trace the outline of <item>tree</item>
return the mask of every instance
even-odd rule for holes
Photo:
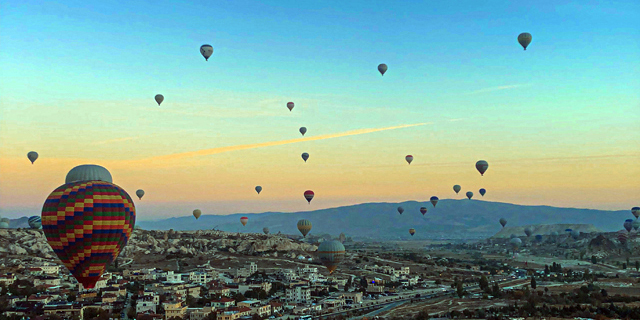
[[[597,258],[594,254],[593,256],[592,254],[591,261],[593,264],[597,264]]]
[[[135,319],[136,315],[137,315],[135,307],[131,307],[129,308],[128,308],[127,312],[127,316],[128,318]]]
[[[482,275],[479,281],[479,286],[481,290],[486,291],[489,287],[488,281],[485,275]]]
[[[627,267],[627,264],[626,263],[622,263],[622,268],[624,271]]]
[[[463,294],[464,296],[464,291],[463,284],[460,280],[457,284],[456,288],[456,292],[459,297],[462,298]]]
[[[535,290],[537,286],[536,281],[534,276],[531,276],[531,288]]]
[[[360,286],[365,289],[368,287],[368,282],[366,278],[367,277],[361,277],[360,282]]]
[[[636,261],[635,263],[635,267],[638,272],[640,269],[640,261]]]

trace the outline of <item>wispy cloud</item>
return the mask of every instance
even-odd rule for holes
[[[136,162],[152,162],[176,160],[193,157],[210,155],[234,151],[252,149],[265,147],[276,146],[308,141],[314,141],[365,134],[378,132],[426,125],[432,123],[418,123],[416,124],[411,124],[380,128],[375,128],[354,130],[340,133],[329,134],[312,137],[308,137],[293,139],[250,144],[230,146],[206,149],[189,152],[179,153],[153,157],[144,159],[136,160]]]
[[[476,94],[489,92],[498,91],[516,88],[525,87],[530,85],[528,84],[517,84],[513,85],[509,85],[494,87],[482,89],[466,93],[464,94],[467,95]]]

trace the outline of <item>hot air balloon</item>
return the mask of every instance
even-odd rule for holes
[[[519,238],[514,238],[509,241],[509,242],[512,247],[514,251],[517,251],[520,247],[522,244],[522,240]]]
[[[306,162],[309,158],[309,154],[305,152],[301,154],[301,156],[304,161]]]
[[[71,273],[85,288],[93,288],[107,267],[120,253],[124,248],[134,228],[136,215],[134,203],[126,191],[118,186],[106,181],[81,181],[62,185],[54,190],[45,201],[42,211],[42,222],[44,234],[53,250]]]
[[[629,232],[631,232],[632,226],[632,221],[634,220],[630,219],[627,219],[624,223],[623,225],[625,229]]]
[[[111,175],[107,169],[101,166],[97,165],[79,165],[70,170],[67,175],[65,179],[66,184],[75,182],[86,181],[102,181],[106,182],[113,183]]]
[[[632,225],[633,229],[637,231],[640,227],[640,221],[638,220],[634,220],[632,223]]]
[[[381,74],[383,76],[386,72],[388,68],[386,64],[381,64],[378,66],[378,70]]]
[[[136,196],[137,195],[140,200],[145,194],[144,190],[140,189],[139,188],[136,192]]]
[[[486,192],[486,189],[482,188],[479,190],[479,193],[482,195],[480,196],[484,196]]]
[[[455,185],[453,186],[453,190],[454,190],[457,195],[461,189],[461,186],[459,185]]]
[[[32,164],[37,160],[38,156],[39,156],[37,152],[33,151],[29,151],[27,155],[28,159],[30,160]]]
[[[473,196],[473,192],[469,191],[467,193],[466,191],[466,195],[468,199],[471,199]]]
[[[9,228],[9,223],[8,219],[3,219],[1,220],[0,221],[0,228],[5,229]]]
[[[430,199],[430,201],[434,208],[435,208],[437,203],[438,203],[439,199],[437,196],[432,196]]]
[[[342,243],[344,243],[346,241],[346,237],[344,233],[341,233],[338,238],[338,240]]]
[[[488,168],[488,163],[484,160],[480,160],[475,164],[476,168],[481,174],[482,175],[485,173]]]
[[[201,215],[202,213],[200,209],[196,209],[193,211],[193,215],[197,220]]]
[[[39,216],[31,216],[28,220],[29,227],[32,229],[37,229],[41,228],[42,224],[41,217]]]
[[[420,209],[420,213],[421,212],[423,216],[427,213],[427,208],[425,207],[421,207]]]
[[[517,235],[515,234],[511,234],[510,237],[510,239],[517,238]]]
[[[269,232],[269,228],[265,227],[263,229],[263,233],[268,235],[270,231]]]
[[[240,222],[241,222],[243,226],[247,226],[246,225],[249,219],[247,218],[249,217],[244,217],[244,216],[240,218]]]
[[[314,192],[312,190],[308,190],[304,192],[304,195],[305,199],[308,201],[309,205],[311,201],[314,197]]]
[[[294,107],[294,103],[292,102],[288,102],[287,105],[287,107],[291,112]]]
[[[578,239],[578,238],[580,234],[580,232],[576,230],[573,230],[571,233],[572,238],[574,239]]]
[[[543,238],[543,236],[541,235],[537,235],[536,234],[535,239],[537,242],[542,242]]]
[[[203,57],[208,61],[213,52],[213,48],[211,45],[205,44],[200,47],[200,51]]]
[[[161,94],[157,94],[155,97],[155,101],[157,102],[158,106],[160,106],[164,99],[163,95]]]
[[[409,231],[409,232],[412,237],[415,233],[415,229],[414,228],[410,228]]]
[[[307,131],[307,128],[305,127],[300,127],[299,131],[302,135],[303,137]]]
[[[320,244],[317,250],[318,255],[320,260],[327,268],[331,275],[335,271],[344,258],[346,253],[345,248],[339,241],[335,240],[331,240],[329,241],[325,241]]]
[[[297,226],[298,229],[305,238],[308,233],[309,233],[312,227],[311,221],[304,219],[298,221]]]
[[[528,227],[524,229],[524,233],[525,233],[527,237],[530,237],[532,233],[533,232],[531,228]]]
[[[505,227],[506,223],[507,225],[507,220],[505,218],[501,218],[499,221],[499,223],[503,226],[501,227]]]
[[[551,231],[551,236],[555,237],[559,236],[559,233],[557,231],[553,231],[552,233]]]
[[[257,186],[256,185],[255,190],[259,195],[262,190],[262,187],[261,186]]]
[[[637,219],[640,215],[640,207],[633,207],[631,210],[632,213]]]
[[[404,211],[404,208],[400,206],[397,208],[397,210],[401,215]]]
[[[623,231],[625,230],[620,230],[617,234],[617,238],[620,243],[624,245],[627,242],[628,238],[627,232]]]
[[[405,158],[405,159],[408,164],[412,164],[411,163],[413,160],[413,156],[411,155],[407,155]]]
[[[532,40],[532,38],[531,34],[527,33],[521,33],[518,37],[517,39],[518,41],[524,49],[525,51],[527,47],[531,42]]]

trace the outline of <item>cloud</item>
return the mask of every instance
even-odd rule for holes
[[[467,95],[476,94],[490,92],[504,90],[516,88],[529,86],[529,84],[516,84],[514,85],[510,85],[494,87],[482,89],[470,92],[464,94]]]
[[[153,157],[137,160],[134,162],[152,162],[178,160],[179,159],[217,154],[233,151],[243,150],[282,145],[308,141],[313,141],[344,137],[371,133],[426,125],[431,123],[418,123],[416,124],[411,124],[380,128],[375,128],[354,130],[340,133],[329,134],[311,137],[307,137],[285,140],[241,145],[213,148],[194,151]]]

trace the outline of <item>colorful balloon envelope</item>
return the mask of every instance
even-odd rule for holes
[[[405,159],[408,164],[412,164],[411,163],[413,160],[413,156],[411,155],[407,155],[405,158]]]
[[[294,107],[294,103],[292,102],[288,102],[287,105],[287,107],[291,112]]]
[[[486,171],[487,170],[489,165],[488,165],[487,161],[483,160],[479,160],[481,161],[477,161],[476,165],[475,165],[477,170],[483,175]]]
[[[37,229],[41,228],[42,224],[41,217],[39,216],[33,216],[28,219],[28,221],[29,227],[32,229]]]
[[[412,237],[415,233],[415,230],[416,229],[413,228],[409,229],[409,232]]]
[[[201,215],[202,213],[200,209],[196,209],[193,211],[193,215],[197,220]]]
[[[427,208],[425,207],[421,207],[420,209],[420,213],[421,212],[423,216],[427,213]]]
[[[93,288],[109,264],[116,259],[127,243],[134,227],[136,215],[134,203],[126,191],[114,184],[103,181],[81,181],[62,185],[53,191],[47,198],[42,211],[42,223],[44,232],[51,247],[74,277],[86,288]]]
[[[317,253],[321,262],[325,265],[330,273],[331,274],[336,270],[338,266],[343,260],[345,256],[346,252],[345,248],[341,242],[336,240],[332,240],[330,241],[325,241],[320,244],[317,250]]]
[[[304,192],[304,195],[305,199],[308,201],[309,205],[311,201],[314,197],[314,192],[310,190],[308,190]]]
[[[305,238],[308,233],[309,233],[312,228],[312,225],[310,221],[306,219],[303,219],[298,221],[297,226],[298,229]]]
[[[632,213],[637,219],[640,215],[640,207],[633,207],[631,210]]]
[[[623,244],[625,244],[627,242],[628,238],[628,234],[624,230],[620,230],[617,235],[617,240]]]
[[[623,225],[625,229],[629,232],[631,232],[632,226],[632,222],[633,220],[631,219],[629,219],[625,221]]]
[[[213,52],[213,48],[212,46],[208,44],[201,45],[200,52],[207,62],[208,60],[211,56]]]
[[[434,206],[435,209],[437,202],[438,204],[439,198],[436,196],[432,196],[430,199],[431,204]]]
[[[241,216],[240,221],[243,226],[247,226],[246,225],[249,219],[247,218],[249,217],[242,217]]]

